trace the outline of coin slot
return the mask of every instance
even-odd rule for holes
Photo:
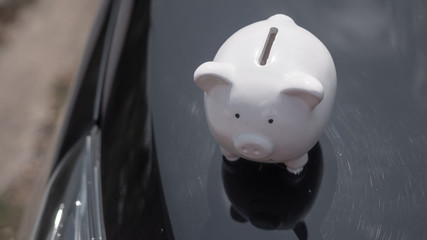
[[[259,62],[259,64],[262,66],[266,65],[272,46],[278,32],[278,28],[274,27],[271,27],[268,36],[264,45],[264,46]]]

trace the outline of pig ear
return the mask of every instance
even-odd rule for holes
[[[286,88],[281,91],[281,93],[286,95],[300,97],[312,110],[316,106],[323,100],[324,94],[324,90],[322,85],[319,80],[312,76],[304,73],[296,73],[286,78],[287,85]]]
[[[199,66],[196,70],[194,74],[194,83],[207,93],[214,87],[220,85],[226,85],[233,86],[231,81],[233,73],[233,69],[230,65],[226,63],[210,62],[206,62]]]

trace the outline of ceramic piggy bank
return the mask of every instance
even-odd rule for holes
[[[205,108],[209,127],[215,139],[219,142],[224,157],[231,161],[241,158],[266,163],[284,163],[289,171],[295,174],[301,172],[308,159],[307,152],[313,147],[320,137],[326,124],[332,109],[336,88],[336,72],[332,58],[326,47],[311,33],[295,24],[290,17],[280,14],[247,26],[233,34],[219,49],[213,61],[204,63],[197,68],[194,74],[194,81],[205,93]]]

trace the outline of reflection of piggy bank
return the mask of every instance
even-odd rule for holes
[[[230,213],[234,220],[241,222],[249,222],[257,228],[269,230],[280,229],[293,229],[299,239],[307,239],[307,230],[304,220],[306,215],[310,210],[316,199],[322,178],[323,166],[323,159],[320,146],[318,143],[308,153],[310,160],[306,165],[302,174],[296,176],[273,164],[256,163],[247,161],[236,161],[234,162],[224,161],[222,167],[222,178],[226,194],[231,203]],[[317,235],[313,231],[311,234]]]
[[[205,105],[208,123],[213,136],[220,144],[223,155],[229,160],[236,160],[241,157],[252,161],[278,163],[285,163],[288,170],[296,174],[300,172],[308,160],[307,153],[319,139],[330,115],[335,95],[336,83],[336,72],[332,58],[325,46],[313,35],[295,24],[292,19],[284,15],[275,15],[266,20],[252,24],[238,31],[223,44],[212,62],[207,62],[198,67],[194,75],[194,81],[205,93]]]

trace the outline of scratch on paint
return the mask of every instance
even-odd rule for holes
[[[352,176],[352,170],[350,164],[350,163],[348,160],[347,163],[349,170],[350,175]]]
[[[202,178],[200,176],[197,178],[199,182],[201,188],[203,189],[203,184],[204,186]]]

